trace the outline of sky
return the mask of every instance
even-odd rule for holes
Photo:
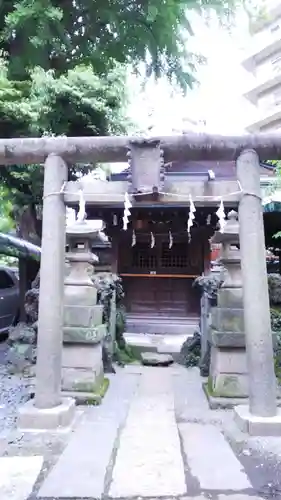
[[[249,37],[247,19],[245,14],[241,12],[236,17],[236,26],[229,31],[221,26],[215,18],[207,26],[205,21],[197,15],[192,18],[192,25],[196,35],[189,41],[189,49],[202,53],[207,59],[207,63],[200,68],[196,76],[200,83],[199,88],[189,91],[185,97],[178,94],[171,95],[171,88],[164,80],[155,84],[153,80],[147,84],[144,92],[141,91],[136,77],[131,76],[131,86],[134,90],[134,97],[130,109],[130,114],[145,130],[149,126],[154,135],[160,134],[165,135],[195,128],[189,120],[199,122],[201,128],[210,133],[237,134],[243,133],[246,125],[254,114],[254,108],[241,96],[251,84],[251,75],[240,66],[244,50],[249,44]]]

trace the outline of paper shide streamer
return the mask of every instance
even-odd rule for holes
[[[171,249],[173,245],[173,237],[171,231],[169,231],[169,249]]]
[[[79,210],[77,214],[77,220],[78,222],[82,222],[85,220],[86,216],[86,210],[85,208],[86,206],[83,191],[81,188],[79,191]]]
[[[154,248],[155,244],[155,238],[153,233],[151,231],[151,241],[150,248]]]
[[[133,230],[132,237],[132,241],[131,245],[133,248],[136,244],[136,237],[135,230]]]
[[[129,218],[131,215],[130,208],[132,208],[132,205],[130,201],[128,193],[125,193],[124,204],[123,224],[123,230],[126,231],[128,227],[129,219]]]
[[[223,233],[226,222],[226,216],[224,208],[223,200],[221,199],[220,205],[218,210],[217,210],[216,214],[219,220],[219,230],[222,234]]]
[[[193,202],[192,197],[193,196],[189,195],[189,200],[190,204],[189,215],[187,223],[187,229],[189,241],[190,241],[191,237],[191,235],[190,231],[192,226],[193,226],[193,222],[195,218],[195,214],[196,210],[195,206]]]

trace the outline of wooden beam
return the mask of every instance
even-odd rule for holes
[[[52,153],[63,157],[66,162],[120,162],[127,161],[127,152],[130,142],[137,138],[122,136],[113,136],[111,137],[62,137],[10,139],[0,139],[0,165],[27,164],[43,163],[48,155]],[[243,149],[255,149],[259,156],[260,160],[273,159],[281,159],[281,134],[278,133],[234,136],[213,135],[201,133],[190,133],[177,136],[151,138],[151,140],[160,140],[166,162],[172,161],[201,160],[226,160],[231,161],[235,160]]]

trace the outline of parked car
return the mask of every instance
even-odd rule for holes
[[[18,319],[19,315],[20,302],[19,291],[19,281],[17,273],[15,269],[4,266],[0,266],[0,334],[6,333],[9,327],[16,323]]]

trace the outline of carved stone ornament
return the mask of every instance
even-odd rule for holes
[[[129,191],[133,193],[154,193],[163,189],[164,177],[164,167],[163,152],[161,149],[159,140],[137,139],[130,142],[129,150],[127,155],[130,171],[128,178],[130,185]]]

